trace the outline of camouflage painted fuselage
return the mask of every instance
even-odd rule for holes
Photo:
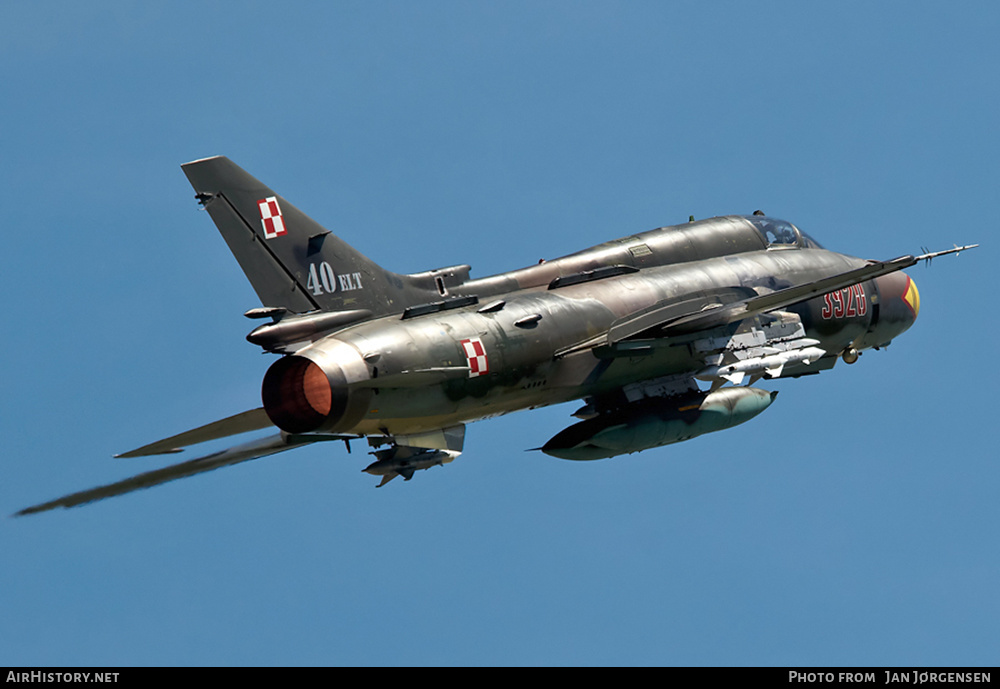
[[[287,431],[403,435],[451,426],[509,412],[583,398],[614,400],[626,388],[649,381],[689,378],[706,367],[705,339],[724,338],[775,319],[773,314],[685,334],[655,337],[632,337],[615,349],[602,339],[620,323],[646,311],[678,305],[678,314],[712,308],[736,297],[748,298],[864,267],[866,261],[826,250],[788,223],[758,216],[729,216],[653,230],[530,267],[482,279],[439,281],[437,298],[443,303],[475,295],[477,303],[417,315],[397,313],[349,326],[278,361],[264,380],[264,404],[273,423]],[[777,316],[800,324],[825,354],[822,360],[786,367],[781,376],[800,375],[831,367],[843,351],[884,345],[912,324],[919,306],[912,281],[901,271],[792,305]]]
[[[463,450],[466,423],[514,411],[582,399],[574,422],[538,449],[570,461],[602,459],[668,445],[745,423],[770,407],[777,393],[742,385],[763,378],[797,377],[831,368],[839,358],[853,364],[861,349],[881,347],[912,325],[919,311],[919,294],[903,270],[919,261],[967,250],[975,245],[883,261],[868,261],[826,250],[793,225],[761,214],[720,217],[646,232],[508,273],[472,280],[466,264],[411,274],[397,274],[379,266],[227,158],[219,156],[184,164],[183,171],[261,300],[261,306],[245,312],[252,319],[271,319],[252,330],[246,339],[279,357],[263,376],[262,405],[123,453],[129,457],[179,452],[183,447],[268,428],[278,433],[20,510],[21,515],[91,502],[314,443],[365,438],[375,458],[363,471],[382,478],[378,485],[453,461]]]

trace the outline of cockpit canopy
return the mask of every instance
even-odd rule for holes
[[[755,227],[769,247],[798,247],[822,249],[821,245],[792,224],[786,221],[762,215],[755,215],[751,216],[743,216]]]

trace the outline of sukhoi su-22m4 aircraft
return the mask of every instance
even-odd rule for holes
[[[130,457],[176,452],[189,445],[271,427],[276,434],[22,510],[23,514],[85,503],[316,442],[366,439],[376,460],[363,470],[387,482],[400,475],[409,480],[415,471],[451,462],[462,452],[466,424],[490,416],[582,399],[576,422],[555,435],[540,450],[570,460],[596,460],[658,447],[742,424],[769,408],[777,394],[749,386],[758,380],[801,376],[831,369],[839,359],[854,364],[862,350],[883,347],[914,324],[920,308],[918,289],[902,268],[971,246],[884,261],[865,260],[829,251],[792,224],[760,214],[720,217],[652,230],[507,273],[472,280],[468,264],[399,275],[381,268],[225,157],[213,157],[181,166],[263,304],[245,315],[263,321],[246,339],[278,357],[263,376],[262,406],[120,455]]]

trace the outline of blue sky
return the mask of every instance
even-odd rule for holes
[[[894,346],[817,377],[772,383],[782,393],[767,412],[743,427],[636,455],[582,465],[529,452],[571,422],[572,404],[473,424],[458,461],[376,491],[359,445],[350,456],[338,445],[305,448],[81,508],[0,522],[0,665],[385,665],[440,664],[875,665],[996,664],[1000,630],[995,374],[991,354],[999,333],[991,305],[998,184],[1000,13],[992,3],[468,2],[291,3],[6,3],[0,6],[0,152],[6,245],[0,260],[5,309],[0,434],[4,439],[0,513],[167,464],[158,459],[114,459],[111,455],[259,404],[259,383],[271,358],[244,341],[255,296],[207,215],[199,211],[179,164],[210,155],[225,154],[382,265],[402,273],[467,262],[480,277],[663,225],[759,208],[792,221],[833,250],[877,259],[980,241],[981,249],[910,269],[923,298],[920,319]]]

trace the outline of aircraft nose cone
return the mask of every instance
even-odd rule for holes
[[[913,319],[914,321],[919,314],[920,306],[920,297],[915,282],[907,274],[907,286],[903,296],[903,300],[911,310]]]
[[[913,325],[919,313],[920,305],[920,298],[915,283],[909,275],[901,271],[877,278],[878,290],[880,297],[880,310],[879,321],[880,327],[893,337],[903,332]]]
[[[887,308],[897,321],[905,322],[908,328],[915,321],[919,313],[920,305],[920,298],[915,283],[909,275],[901,271],[879,278],[879,290],[882,295],[883,308]]]

